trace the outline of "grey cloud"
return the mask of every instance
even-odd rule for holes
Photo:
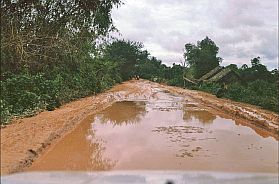
[[[259,44],[257,45],[255,45],[254,50],[260,51],[259,52],[259,53],[268,59],[272,60],[273,59],[277,57],[278,57],[278,30],[274,29],[273,30],[267,29],[269,30],[260,30],[258,33]]]
[[[230,33],[222,34],[216,38],[216,41],[221,42],[223,45],[228,44],[236,44],[242,42],[247,42],[245,43],[252,41],[253,37],[254,36],[247,31],[236,31],[232,33]]]
[[[253,57],[260,56],[266,58],[267,60],[271,60],[277,57],[278,57],[278,38],[277,31],[276,29],[272,30],[268,29],[260,29],[255,31],[248,34],[249,33],[246,34],[241,31],[237,32],[239,33],[235,37],[225,36],[225,39],[222,35],[221,38],[217,38],[220,42],[220,50],[224,57],[229,56],[227,57],[234,56],[238,58]]]
[[[259,3],[256,2],[258,1],[252,0],[247,0],[243,1],[239,0],[230,0],[225,2],[228,2],[220,9],[218,10],[222,13],[218,15],[220,16],[216,16],[218,22],[219,21],[220,28],[225,28],[229,29],[239,27],[245,27],[249,26],[253,27],[264,26],[264,22],[259,15],[260,14],[262,10],[258,7]]]

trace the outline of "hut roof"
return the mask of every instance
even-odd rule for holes
[[[199,79],[198,80],[198,81],[202,81],[207,80],[214,76],[215,75],[223,69],[223,67],[219,66],[216,67],[204,75]]]
[[[235,76],[239,81],[240,78],[238,74],[234,71],[227,67],[223,67],[219,66],[217,67],[216,67],[207,73],[199,79],[190,79],[183,76],[183,79],[188,82],[194,84],[198,84],[199,82],[212,83],[221,82],[219,81],[231,79],[234,80]]]
[[[232,72],[236,74],[237,75],[234,71],[229,68],[225,68],[223,69],[215,75],[207,80],[205,81],[208,82],[217,82],[219,81]]]

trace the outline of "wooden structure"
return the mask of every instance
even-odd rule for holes
[[[240,82],[240,76],[235,72],[229,68],[223,68],[222,70],[210,78],[206,80],[202,81],[208,83],[223,83],[227,84],[231,83]]]
[[[192,84],[197,85],[197,84],[202,82],[205,83],[223,83],[227,84],[236,82],[240,82],[240,78],[238,74],[234,71],[229,68],[221,67],[222,66],[218,66],[216,67],[204,75],[199,79],[192,79],[186,78],[184,75],[183,80],[185,81]]]
[[[199,79],[197,80],[200,81],[204,81],[209,79],[218,73],[224,68],[220,66],[218,66],[216,67],[204,75]]]

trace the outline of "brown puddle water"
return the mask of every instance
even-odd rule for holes
[[[278,172],[278,142],[273,138],[268,136],[263,132],[237,123],[233,120],[220,117],[198,107],[198,104],[187,101],[162,91],[158,98],[145,101],[129,101],[117,102],[100,113],[94,116],[90,116],[75,129],[41,156],[28,170],[36,171],[41,170],[85,170],[89,171],[98,170],[147,170],[151,169],[162,170],[194,170],[217,171],[250,172]]]

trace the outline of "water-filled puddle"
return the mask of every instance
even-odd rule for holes
[[[256,130],[238,123],[231,119],[226,119],[214,114],[199,107],[194,102],[186,101],[179,97],[166,93],[161,93],[158,99],[143,101],[127,101],[117,102],[103,111],[96,115],[87,117],[74,131],[68,134],[60,141],[39,158],[28,170],[145,170],[153,169],[160,170],[196,170],[250,172],[278,172],[278,153],[277,140],[268,136],[262,131]]]

